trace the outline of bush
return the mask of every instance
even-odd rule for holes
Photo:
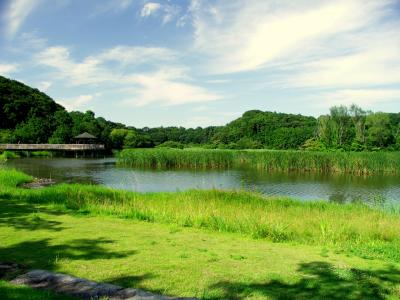
[[[172,148],[183,149],[184,147],[184,145],[182,143],[173,141],[167,141],[155,147],[158,148]]]
[[[302,150],[313,151],[326,151],[327,149],[324,143],[321,141],[314,138],[313,138],[306,140],[306,141],[301,147]]]

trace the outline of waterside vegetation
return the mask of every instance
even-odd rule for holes
[[[325,202],[301,202],[283,198],[267,198],[258,194],[240,191],[220,191],[216,190],[206,191],[191,191],[171,193],[150,193],[146,194],[114,190],[99,186],[77,185],[62,184],[37,190],[20,189],[16,186],[32,178],[18,171],[0,170],[0,183],[2,194],[19,202],[51,206],[61,211],[100,216],[108,216],[154,223],[172,224],[181,227],[191,227],[205,229],[214,232],[231,232],[258,239],[266,239],[274,242],[295,243],[305,245],[313,245],[326,246],[367,257],[400,260],[400,211],[393,207],[384,209],[371,207],[364,204],[356,203],[343,205]]]
[[[286,171],[308,171],[328,173],[347,173],[359,175],[372,174],[381,174],[385,173],[396,174],[400,172],[400,152],[344,152],[284,151],[254,150],[242,150],[178,149],[125,149],[117,154],[118,163],[122,165],[134,167],[167,168],[196,168],[200,169],[211,168],[228,168],[243,167],[252,168],[269,171],[273,170]]]
[[[9,159],[13,159],[23,157],[53,157],[54,153],[50,151],[17,151],[19,152],[14,151],[10,151],[6,151],[0,152],[0,162],[4,162],[8,160]]]

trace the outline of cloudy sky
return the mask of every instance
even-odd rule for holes
[[[400,0],[186,0],[165,1],[126,0],[0,0],[0,74],[39,88],[70,110],[93,110],[97,115],[138,127],[179,125],[188,127],[224,124],[251,109],[318,115],[326,113],[331,105],[355,103],[369,110],[400,112]]]

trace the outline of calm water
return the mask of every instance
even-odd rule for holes
[[[109,187],[142,192],[169,191],[174,191],[192,189],[244,189],[258,191],[268,195],[288,196],[299,199],[310,200],[324,199],[337,202],[342,202],[358,200],[369,201],[380,200],[400,202],[400,176],[372,176],[364,177],[344,175],[327,175],[304,173],[282,173],[276,172],[270,173],[251,170],[148,170],[117,167],[114,158],[94,159],[54,158],[50,159],[36,158],[25,158],[8,161],[5,165],[21,170],[36,177],[47,178],[52,178],[59,182],[70,182],[102,184]]]

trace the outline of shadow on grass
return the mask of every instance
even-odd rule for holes
[[[118,251],[110,250],[110,244],[114,243],[114,240],[105,238],[101,239],[73,239],[60,242],[47,237],[33,240],[29,236],[29,231],[42,230],[57,231],[62,235],[66,227],[60,222],[51,219],[51,216],[63,215],[65,213],[40,206],[40,204],[45,204],[52,201],[45,197],[41,198],[36,194],[11,194],[0,190],[0,226],[11,227],[17,230],[17,234],[24,234],[27,238],[25,241],[4,247],[0,241],[0,262],[4,262],[17,263],[22,269],[6,275],[3,279],[11,279],[21,273],[25,272],[30,269],[43,269],[58,272],[58,262],[64,262],[116,259],[128,257],[136,254],[136,251]],[[107,279],[103,281],[125,287],[139,287],[142,281],[153,277],[152,274],[137,275],[134,274]],[[15,296],[18,300],[19,295],[29,290],[4,284],[0,286],[0,295],[6,295],[11,299]],[[60,196],[59,201],[66,201],[64,194]],[[45,292],[41,291],[37,299],[41,299]],[[46,298],[52,299],[53,295],[46,295]],[[160,292],[159,290],[150,291],[154,293]],[[27,231],[23,233],[18,230]]]
[[[255,295],[272,299],[282,300],[287,299],[335,299],[339,300],[348,299],[385,299],[390,295],[400,296],[400,269],[389,265],[385,268],[378,270],[371,271],[358,269],[335,269],[333,265],[325,262],[311,262],[300,265],[298,270],[303,277],[297,282],[293,283],[288,283],[278,280],[273,280],[263,283],[238,283],[226,281],[218,283],[210,287],[210,291],[216,289],[222,292],[222,296],[218,297],[206,297],[206,299],[244,299],[252,295]]]
[[[38,208],[37,206],[31,204],[23,203],[18,203],[10,199],[5,199],[3,194],[0,198],[0,226],[11,226],[17,229],[30,230],[44,230],[59,231],[63,229],[60,222],[49,220],[43,219],[40,215],[40,213],[44,213],[52,215],[57,215],[61,214],[42,207]]]
[[[136,251],[122,252],[111,252],[104,246],[113,242],[112,240],[104,239],[91,240],[89,239],[75,239],[63,244],[53,244],[50,239],[40,239],[42,240],[26,241],[6,247],[0,247],[0,258],[5,261],[15,262],[29,267],[30,268],[37,268],[49,270],[54,270],[59,260],[85,260],[108,259],[123,258],[129,256],[134,255]]]
[[[148,279],[154,278],[154,274],[147,273],[143,275],[138,275],[113,277],[105,280],[105,282],[113,284],[124,287],[131,287],[135,288],[139,286],[140,286],[141,282]]]
[[[151,273],[146,273],[142,275],[124,275],[116,277],[109,278],[105,280],[104,281],[104,282],[120,286],[124,288],[128,288],[141,289],[152,293],[161,295],[166,293],[164,289],[151,288],[150,290],[148,287],[143,286],[143,281],[154,278],[157,276]],[[169,296],[173,296],[175,295],[171,295]]]
[[[0,299],[17,300],[21,299],[28,300],[78,300],[78,298],[73,297],[54,293],[50,291],[44,290],[35,290],[28,287],[22,286],[17,286],[4,282],[0,281]]]

